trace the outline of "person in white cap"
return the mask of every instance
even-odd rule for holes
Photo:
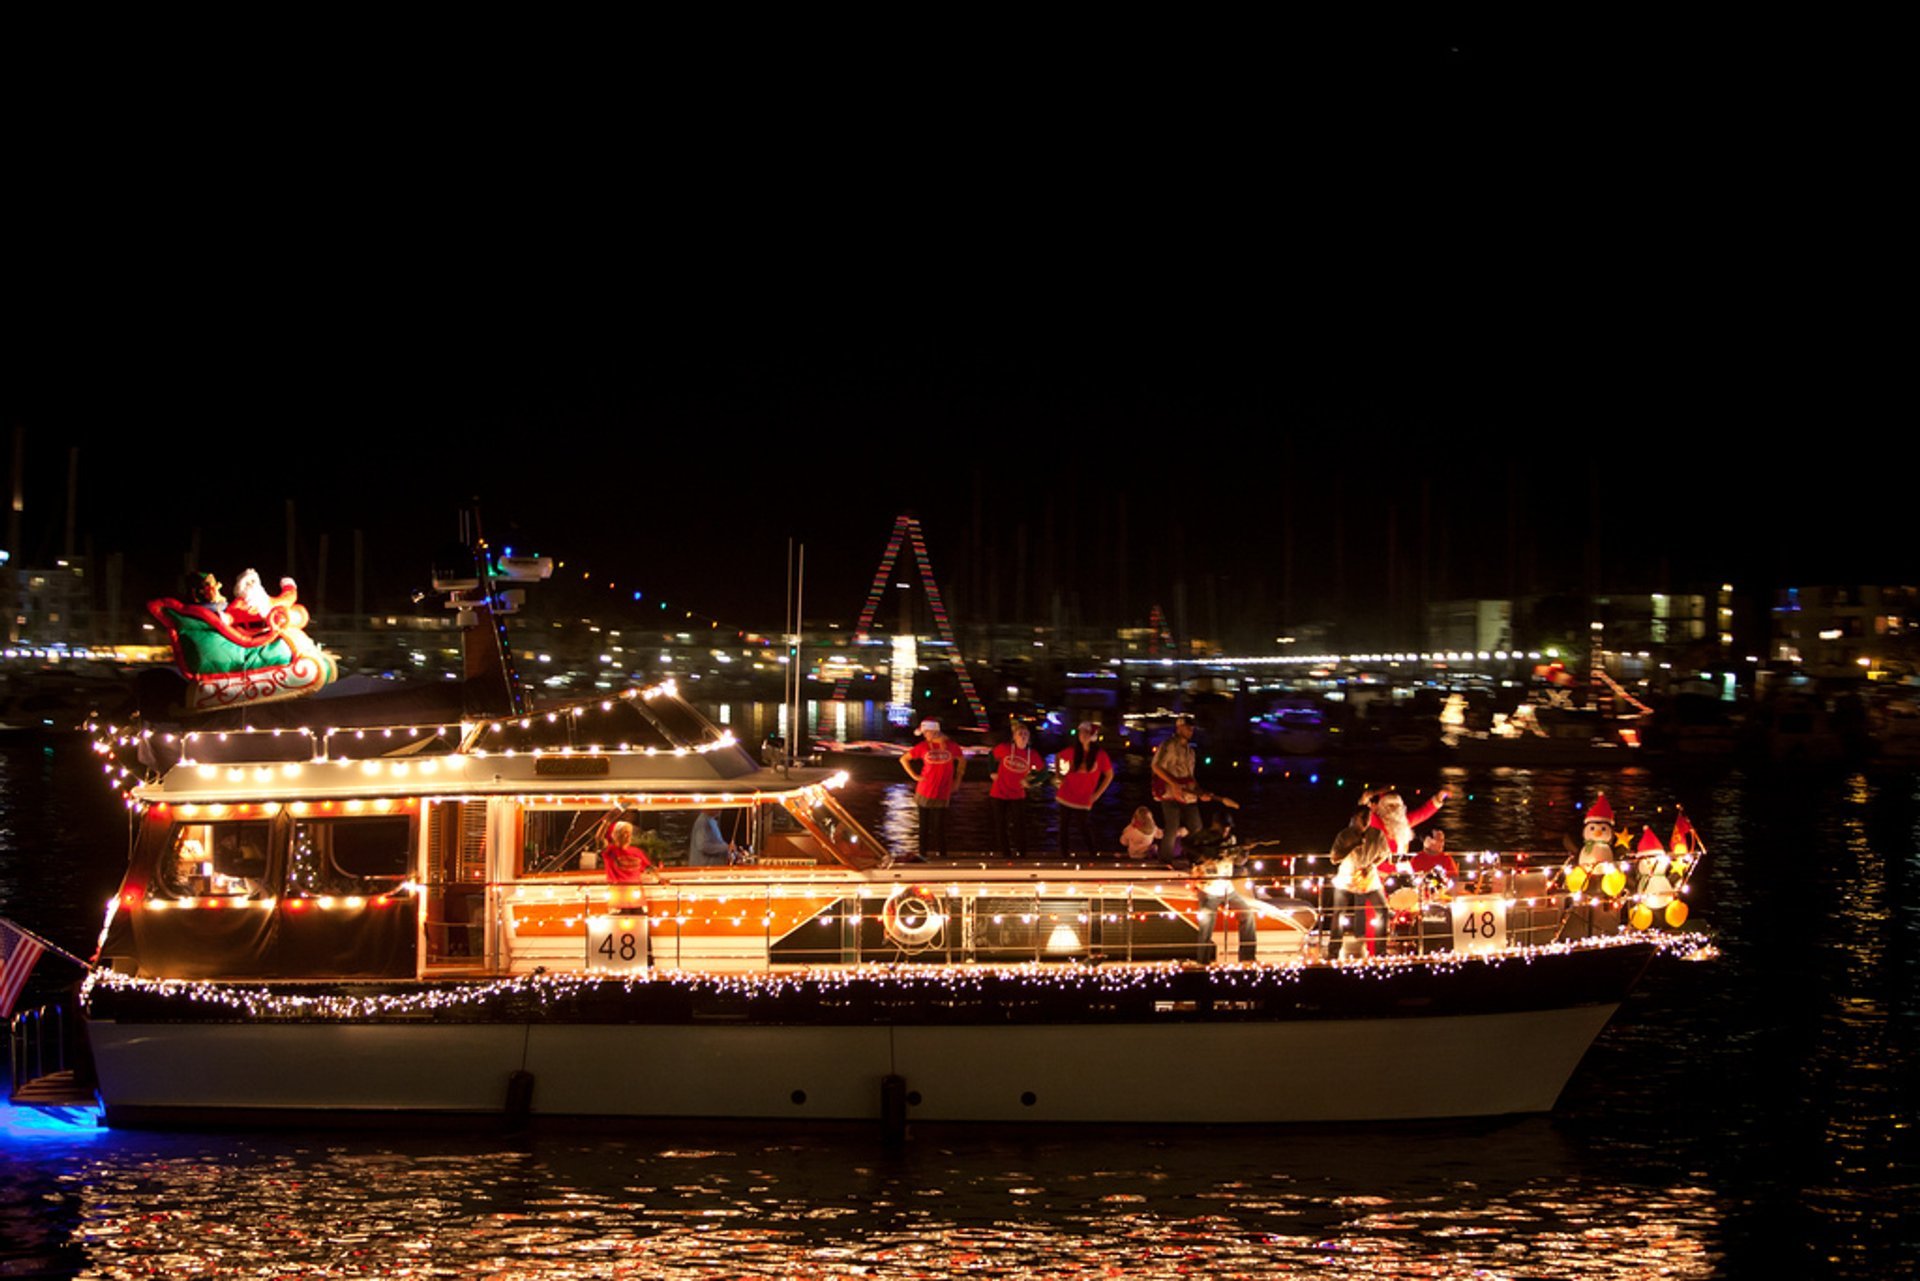
[[[1114,780],[1114,772],[1110,757],[1099,746],[1100,726],[1094,722],[1086,720],[1078,726],[1076,743],[1060,752],[1057,757],[1056,800],[1059,806],[1059,850],[1062,861],[1071,859],[1071,832],[1077,828],[1089,857],[1097,857],[1099,853],[1090,821],[1090,811]]]
[[[923,740],[901,757],[902,769],[915,781],[914,802],[920,812],[919,841],[921,858],[948,857],[946,813],[965,767],[965,749],[943,735],[939,720],[928,718],[916,730]]]

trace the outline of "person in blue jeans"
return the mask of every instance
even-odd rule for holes
[[[1233,848],[1231,832],[1222,821],[1217,821],[1187,842],[1185,847],[1191,856],[1190,868],[1198,883],[1199,905],[1196,920],[1199,933],[1196,958],[1204,962],[1213,960],[1213,931],[1218,911],[1229,907],[1237,913],[1238,961],[1251,962],[1257,960],[1257,916],[1268,909],[1233,881],[1242,859]]]

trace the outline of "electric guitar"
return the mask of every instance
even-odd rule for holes
[[[1228,853],[1215,856],[1204,856],[1193,861],[1189,869],[1191,875],[1197,879],[1231,879],[1238,874],[1244,862],[1244,855]]]
[[[1226,808],[1236,810],[1240,808],[1238,803],[1229,798],[1201,791],[1197,788],[1196,781],[1190,777],[1177,779],[1182,790],[1194,794],[1196,802],[1217,802]],[[1156,803],[1166,801],[1174,789],[1156,772],[1152,777],[1151,786],[1152,798]]]

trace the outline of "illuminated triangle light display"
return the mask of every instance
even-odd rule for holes
[[[986,726],[986,710],[961,657],[953,628],[933,574],[922,528],[917,517],[903,514],[897,518],[856,625],[855,645],[865,644],[868,640],[884,589],[904,545],[910,542],[918,567],[922,586],[932,611],[938,636],[948,645],[952,663],[975,726]],[[837,680],[833,698],[844,702],[849,678],[843,676]]]

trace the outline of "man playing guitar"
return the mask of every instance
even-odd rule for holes
[[[1176,718],[1173,734],[1157,748],[1151,760],[1153,798],[1161,804],[1163,816],[1162,825],[1171,861],[1180,861],[1181,840],[1197,834],[1203,829],[1199,806],[1200,801],[1217,801],[1229,808],[1239,808],[1234,801],[1198,790],[1195,777],[1195,754],[1191,744],[1194,728],[1192,718],[1184,715]]]

